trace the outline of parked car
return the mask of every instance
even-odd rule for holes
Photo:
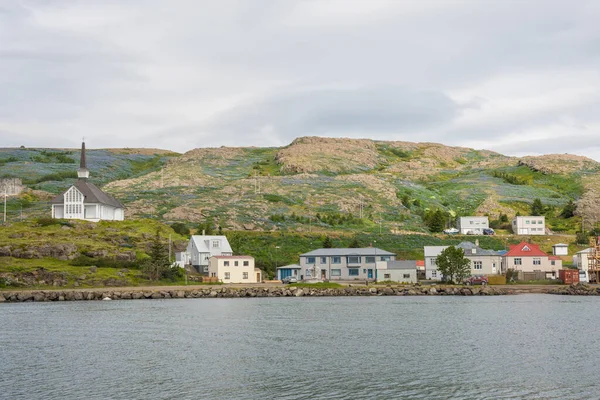
[[[445,229],[443,232],[446,234],[458,234],[459,232],[459,230],[455,228],[448,228],[450,229]]]
[[[289,276],[282,279],[282,281],[283,284],[297,283],[298,281],[299,280],[295,277],[293,276]]]
[[[579,282],[586,283],[590,282],[589,281],[586,271],[580,270],[579,271]]]
[[[484,228],[483,230],[483,234],[486,235],[495,235],[495,233],[494,229],[490,228]]]
[[[487,285],[488,283],[488,278],[485,276],[482,276],[474,275],[469,277],[463,282],[467,285]]]

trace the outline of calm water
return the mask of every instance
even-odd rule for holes
[[[600,399],[598,344],[589,342],[598,336],[600,298],[520,295],[497,297],[435,297],[198,299],[176,300],[0,304],[0,399],[415,399]]]

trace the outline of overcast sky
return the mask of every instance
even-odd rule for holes
[[[198,147],[239,146],[282,146],[301,136],[322,136],[434,142],[494,150],[509,155],[572,153],[600,159],[600,0],[479,1],[325,0],[85,0],[0,0],[0,146],[57,147],[78,147],[83,136],[89,147],[154,147],[185,151]]]

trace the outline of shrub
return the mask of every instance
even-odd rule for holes
[[[183,236],[189,236],[190,234],[190,230],[186,225],[186,224],[180,222],[176,222],[171,225],[171,227],[173,231]]]
[[[49,217],[41,217],[36,219],[36,224],[43,227],[60,224],[60,221],[56,219]]]

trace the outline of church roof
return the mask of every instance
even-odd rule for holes
[[[86,162],[86,161],[85,142],[82,142],[82,147],[80,159],[80,169],[87,169]]]
[[[83,194],[84,198],[84,203],[98,203],[108,205],[119,208],[124,208],[123,204],[110,195],[104,192],[96,186],[85,179],[78,179],[73,186],[74,186]],[[64,203],[64,192],[51,200],[51,203],[56,204],[60,204]]]

